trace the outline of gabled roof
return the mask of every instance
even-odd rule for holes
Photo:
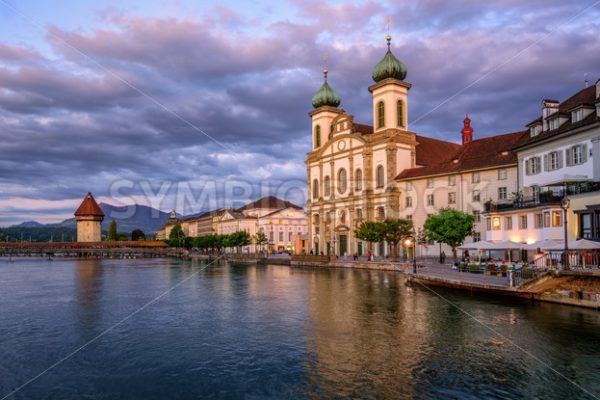
[[[247,204],[237,209],[237,211],[245,211],[253,209],[279,209],[291,207],[297,209],[302,210],[303,208],[288,201],[285,201],[273,196],[267,196]]]
[[[404,170],[395,178],[398,180],[404,180],[444,174],[449,174],[504,166],[517,165],[517,158],[515,153],[511,149],[515,144],[523,135],[527,135],[527,131],[517,132],[497,135],[476,140],[463,145],[457,145],[459,149],[440,158],[441,162],[419,167]]]
[[[88,193],[79,207],[74,214],[76,216],[95,216],[104,217],[104,213],[98,204],[95,200],[90,191]]]
[[[573,129],[592,124],[600,121],[595,112],[593,112],[581,121],[573,123],[571,118],[569,118],[557,129],[550,131],[545,131],[533,137],[526,135],[515,145],[515,149],[539,142],[565,134]],[[559,104],[559,114],[568,115],[569,111],[579,106],[594,106],[596,99],[596,89],[594,85],[587,88],[582,89],[569,98]],[[541,116],[539,119],[541,122]]]
[[[262,218],[270,217],[276,214],[280,213],[284,211],[288,208],[292,208],[293,209],[297,211],[302,211],[294,207],[287,207],[287,208],[281,209],[276,210],[270,213],[266,214],[261,217]]]

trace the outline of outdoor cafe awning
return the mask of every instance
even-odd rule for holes
[[[539,241],[531,244],[527,244],[523,245],[523,249],[530,250],[535,250],[540,249],[544,250],[552,247],[559,246],[563,246],[563,242],[564,241],[560,240],[544,239],[546,240]]]
[[[480,250],[484,251],[488,250],[492,251],[499,250],[517,250],[521,249],[525,245],[510,241],[502,241],[498,242],[486,241],[479,241],[477,242],[465,244],[459,247],[459,249],[464,250]]]

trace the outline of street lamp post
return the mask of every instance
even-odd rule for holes
[[[417,273],[416,252],[416,233],[413,229],[412,236],[408,236],[404,241],[404,244],[407,249],[412,247],[413,251],[412,263],[413,269],[413,274]]]
[[[567,211],[571,202],[567,196],[567,191],[565,186],[565,191],[563,199],[561,201],[561,207],[563,210],[563,214],[564,236],[564,260],[563,265],[564,269],[569,270],[568,245],[568,239],[567,216]]]

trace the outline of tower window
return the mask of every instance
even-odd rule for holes
[[[397,103],[397,123],[398,127],[404,128],[405,127],[404,118],[404,104],[402,100],[398,100]]]
[[[319,183],[317,179],[314,179],[313,182],[313,199],[317,199],[319,196]]]
[[[319,148],[321,145],[321,129],[319,125],[318,124],[315,128],[315,148]]]
[[[376,173],[376,187],[379,188],[383,188],[384,186],[384,170],[383,166],[379,165],[377,168]]]
[[[385,106],[383,101],[380,101],[377,106],[377,128],[381,128],[385,127]]]

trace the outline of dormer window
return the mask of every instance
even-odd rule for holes
[[[559,122],[558,118],[553,118],[548,120],[548,128],[550,131],[558,129],[559,125],[558,122]]]
[[[578,109],[573,111],[572,114],[572,122],[574,123],[582,121],[584,117],[582,108],[580,108]]]

